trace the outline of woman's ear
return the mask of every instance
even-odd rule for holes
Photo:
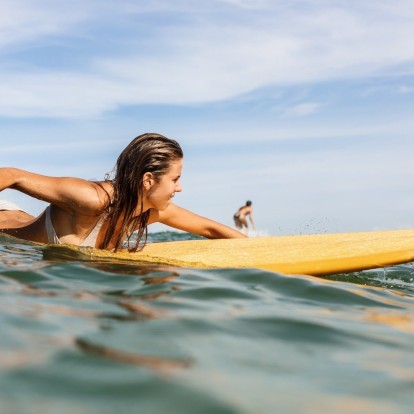
[[[150,190],[153,185],[155,181],[152,173],[150,172],[146,172],[143,176],[143,188],[146,190]]]

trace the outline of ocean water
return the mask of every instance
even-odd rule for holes
[[[254,269],[202,270],[86,259],[50,246],[38,246],[0,235],[0,414],[129,413],[151,414],[292,413],[412,413],[414,400],[414,269],[412,264],[350,274],[325,277],[290,276]],[[167,232],[150,235],[152,242],[190,238],[187,234]]]

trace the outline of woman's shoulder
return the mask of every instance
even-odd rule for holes
[[[88,214],[99,214],[105,211],[111,202],[113,197],[113,187],[110,182],[102,181],[85,181],[78,188],[78,196],[77,194],[78,201],[77,205],[81,210],[83,212]]]

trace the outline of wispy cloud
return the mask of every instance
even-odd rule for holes
[[[16,0],[12,1],[5,1],[0,4],[0,47],[7,52],[12,50],[6,48],[9,46],[25,48],[36,47],[37,41],[47,36],[55,36],[63,34],[70,34],[72,29],[78,24],[90,20],[93,9],[86,5],[87,2],[81,2],[77,0],[70,2],[60,2],[58,6],[56,2],[48,0]]]
[[[289,7],[270,1],[255,2],[239,0],[215,1],[206,6],[189,0],[173,2],[157,1],[152,3],[103,1],[65,3],[46,0],[35,1],[18,0],[2,4],[0,16],[0,51],[3,62],[0,68],[0,116],[23,117],[91,118],[126,105],[149,104],[194,104],[234,99],[241,95],[266,86],[303,84],[331,80],[374,76],[403,64],[414,66],[414,51],[411,40],[414,36],[414,4],[409,1],[397,0],[391,9],[387,1],[327,2],[323,0],[292,2]],[[26,55],[39,47],[44,53],[56,54],[56,66],[43,65],[41,59],[31,61],[29,69],[25,67]],[[81,70],[68,64],[68,60],[83,48],[87,48]],[[103,36],[106,47],[94,49],[94,36]],[[164,11],[172,12],[167,24],[161,17]],[[318,108],[297,107],[298,114]],[[254,19],[250,19],[251,8],[255,9]],[[234,6],[231,14],[228,6]],[[42,42],[47,35],[47,44]]]
[[[285,113],[286,116],[305,116],[310,115],[318,111],[321,106],[321,104],[320,103],[312,102],[305,102],[288,109]]]

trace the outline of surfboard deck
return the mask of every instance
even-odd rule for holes
[[[257,238],[178,241],[147,244],[143,251],[135,253],[129,253],[125,251],[114,253],[95,249],[83,250],[84,253],[91,254],[96,258],[116,258],[156,264],[160,264],[194,268],[258,268],[288,274],[301,274],[318,276],[356,271],[382,267],[414,261],[414,229],[402,230],[306,235],[261,237]]]

